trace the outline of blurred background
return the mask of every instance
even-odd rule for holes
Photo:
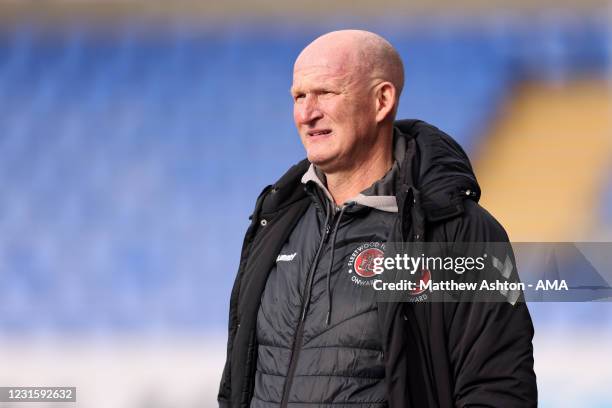
[[[513,241],[612,241],[612,4],[591,0],[487,2],[397,1],[317,1],[302,5],[276,0],[215,2],[122,0],[0,0],[0,327],[0,386],[76,385],[78,406],[120,408],[213,407],[224,360],[228,304],[243,236],[258,193],[304,155],[292,121],[292,103],[289,93],[293,60],[305,45],[327,31],[345,28],[368,29],[384,36],[399,50],[406,67],[406,82],[398,117],[424,119],[455,137],[470,154],[483,190],[482,204],[502,222]],[[612,304],[604,302],[530,304],[536,330],[534,345],[541,407],[612,407]]]

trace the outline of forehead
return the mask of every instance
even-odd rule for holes
[[[300,90],[324,87],[345,88],[350,86],[355,83],[356,71],[345,64],[334,63],[327,60],[309,61],[305,63],[298,60],[294,66],[292,90]]]
[[[341,84],[347,81],[349,77],[348,72],[340,67],[334,66],[324,63],[314,63],[316,64],[302,65],[296,65],[293,72],[293,85],[296,86],[315,85],[318,83],[334,83]]]
[[[342,81],[347,79],[355,69],[356,64],[350,62],[355,59],[352,50],[348,47],[341,47],[342,44],[329,43],[327,42],[323,44],[314,43],[305,48],[295,61],[293,76],[294,76],[294,83],[298,80],[333,81]]]

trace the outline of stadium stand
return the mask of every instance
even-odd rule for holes
[[[137,24],[126,24],[107,36],[79,24],[50,32],[25,23],[0,32],[0,181],[4,191],[0,199],[0,330],[13,333],[138,331],[142,333],[222,327],[226,324],[227,299],[237,264],[241,237],[257,193],[303,155],[291,119],[291,102],[288,95],[293,58],[312,36],[300,31],[277,32],[248,26],[224,36],[193,27],[156,30]],[[388,36],[406,60],[407,81],[398,116],[423,118],[451,133],[469,152],[474,153],[510,90],[519,80],[536,79],[558,82],[577,74],[604,75],[611,47],[604,23],[596,19],[532,26],[519,22],[467,27],[460,25],[433,32],[400,27],[370,27]]]
[[[504,117],[498,120],[480,148],[488,153],[479,158],[477,170],[484,193],[481,203],[487,208],[494,208],[501,214],[500,221],[509,230],[514,241],[579,241],[587,239],[601,222],[601,215],[595,209],[607,178],[612,151],[611,122],[612,101],[608,90],[599,80],[570,80],[562,86],[552,84],[532,83],[523,85],[508,97],[510,101],[505,108]]]

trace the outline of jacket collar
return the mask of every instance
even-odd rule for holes
[[[463,211],[463,199],[479,200],[480,190],[468,158],[462,148],[449,136],[432,125],[420,120],[402,120],[395,122],[394,156],[397,168],[392,178],[392,197],[396,202],[396,211],[403,215],[402,209],[406,204],[407,198],[412,202],[417,199],[426,219],[431,222],[440,221],[460,215]],[[262,205],[262,213],[274,212],[306,196],[304,182],[311,182],[322,188],[325,185],[309,161],[305,159],[289,169],[271,188]],[[376,190],[381,187],[387,188],[389,183],[377,183],[360,193],[366,197],[380,197]],[[363,202],[374,199],[357,196],[364,206],[383,206],[376,202]],[[392,205],[390,198],[385,200],[386,204]],[[327,199],[332,198],[327,191]]]
[[[396,128],[394,128],[393,143],[393,157],[394,161],[391,169],[380,179],[375,182],[369,187],[347,201],[347,202],[353,202],[357,205],[373,208],[382,211],[396,213],[398,212],[395,183],[400,171],[400,162],[404,160],[405,156],[406,146],[405,136]],[[314,183],[322,192],[324,196],[331,204],[335,206],[334,201],[326,186],[326,178],[324,173],[313,164],[311,164],[301,179],[302,184]]]
[[[402,163],[398,191],[402,190],[406,192],[410,187],[420,199],[420,205],[427,220],[431,222],[440,221],[458,216],[463,212],[463,200],[468,199],[479,201],[481,191],[467,155],[458,143],[448,135],[437,128],[423,121],[417,120],[402,120],[395,122],[396,129],[407,136],[408,144],[405,158]]]

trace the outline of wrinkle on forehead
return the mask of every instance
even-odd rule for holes
[[[291,89],[292,93],[303,88],[331,87],[339,90],[343,90],[355,81],[355,77],[351,77],[349,70],[342,67],[334,66],[330,64],[318,63],[298,68],[294,72],[294,80]]]
[[[321,72],[331,76],[346,77],[355,74],[355,68],[359,63],[354,47],[344,46],[331,42],[325,41],[319,42],[315,41],[305,48],[296,60],[294,67],[294,72],[309,73]]]
[[[346,76],[354,81],[361,81],[371,78],[375,78],[389,81],[393,83],[399,94],[403,87],[403,65],[401,59],[393,47],[383,38],[374,33],[358,30],[342,30],[326,34],[316,39],[303,50],[296,60],[294,67],[294,75],[319,71],[332,76]]]

